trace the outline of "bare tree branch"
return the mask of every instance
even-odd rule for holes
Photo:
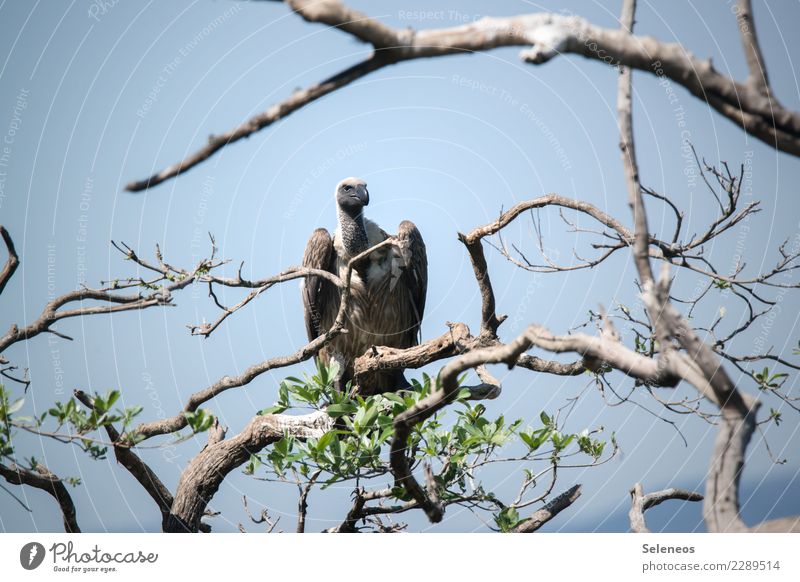
[[[768,520],[751,527],[749,531],[756,533],[800,533],[800,516],[792,516],[790,517],[780,518],[772,520]]]
[[[246,121],[237,127],[222,134],[210,136],[207,143],[204,147],[177,163],[167,167],[146,179],[132,182],[126,185],[126,190],[134,192],[144,190],[181,174],[206,160],[227,145],[248,137],[306,105],[377,70],[391,62],[384,53],[379,53],[312,86],[294,92],[289,98]]]
[[[366,353],[355,360],[354,367],[356,378],[364,374],[386,369],[417,369],[441,359],[447,358],[467,350],[475,341],[468,327],[462,323],[448,324],[449,330],[442,335],[438,337],[408,348],[398,348],[383,346],[376,346]]]
[[[326,24],[333,28],[337,28],[378,49],[387,48],[389,49],[401,43],[403,37],[409,36],[409,32],[405,30],[401,33],[358,11],[350,8],[338,1],[322,0],[285,0],[287,5],[305,20],[309,22]]]
[[[739,0],[735,9],[738,28],[745,55],[749,73],[747,84],[755,90],[764,95],[770,96],[771,100],[776,101],[771,92],[765,62],[757,36],[752,9],[751,0]]]
[[[630,72],[627,67],[621,67],[618,94],[618,109],[620,120],[621,145],[629,193],[629,202],[634,215],[635,225],[634,259],[642,284],[642,297],[660,345],[659,369],[669,368],[694,385],[705,396],[720,407],[722,418],[707,480],[704,507],[704,517],[710,532],[748,531],[740,515],[738,492],[745,452],[756,426],[755,419],[759,404],[757,400],[739,392],[724,369],[719,359],[710,347],[703,342],[669,302],[669,264],[664,264],[660,281],[656,283],[650,266],[647,248],[650,240],[633,144]],[[632,29],[635,9],[635,0],[623,0],[622,28]],[[675,368],[676,358],[670,339],[674,337],[689,357],[682,358],[682,366]],[[735,206],[735,194],[730,190],[730,207]],[[643,521],[635,527],[645,527]]]
[[[298,500],[298,516],[296,529],[296,533],[305,533],[305,525],[308,508],[307,498],[310,492],[317,479],[321,474],[323,470],[319,469],[312,474],[307,483],[301,486],[298,481],[298,486],[300,490],[300,494]]]
[[[12,238],[4,226],[0,224],[0,234],[6,246],[8,254],[8,257],[3,269],[0,273],[0,295],[3,292],[7,283],[11,279],[19,264],[19,258],[16,252]]]
[[[62,513],[64,529],[66,533],[80,533],[80,529],[77,523],[75,505],[63,481],[43,465],[37,464],[34,471],[25,469],[15,464],[8,466],[0,463],[0,475],[12,484],[21,485],[27,485],[44,491],[52,496],[58,503]]]
[[[499,340],[481,336],[472,336],[468,327],[462,323],[448,323],[449,331],[438,337],[405,349],[383,346],[376,346],[355,360],[355,369],[356,375],[377,371],[383,369],[418,369],[434,362],[483,347],[496,347],[504,345]],[[517,365],[528,370],[556,375],[568,376],[581,375],[585,370],[583,362],[563,363],[523,354],[517,359]]]
[[[328,528],[327,533],[353,533],[358,532],[357,523],[369,515],[364,509],[367,502],[392,496],[392,491],[388,488],[371,491],[367,491],[362,488],[357,488],[353,493],[353,503],[345,518],[341,524],[333,528]]]
[[[0,375],[8,379],[23,385],[25,387],[24,390],[26,393],[31,383],[28,373],[28,369],[26,368],[23,373],[23,377],[18,377],[10,373],[19,368],[16,366],[11,365],[0,368]]]
[[[276,284],[312,276],[324,278],[341,288],[342,284],[338,277],[327,271],[302,267],[292,267],[278,275],[257,281],[245,281],[240,276],[236,279],[218,277],[211,275],[204,275],[199,278],[202,282],[207,282],[209,287],[209,295],[223,312],[213,323],[206,323],[188,326],[191,334],[208,337],[229,317]],[[220,303],[213,289],[214,284],[230,287],[237,287],[252,288],[251,292],[235,305],[231,307],[226,307]]]
[[[280,521],[280,517],[273,519],[270,517],[267,508],[263,508],[260,513],[259,517],[254,517],[250,512],[246,495],[243,495],[242,500],[244,509],[249,519],[255,524],[260,524],[265,523],[267,526],[267,533],[272,533],[275,529]],[[247,533],[241,522],[239,525],[239,529],[241,533]]]
[[[519,367],[534,371],[556,375],[567,376],[575,376],[583,374],[587,369],[584,361],[580,360],[570,363],[563,363],[550,360],[546,360],[538,357],[522,354],[516,362]]]
[[[481,313],[481,334],[487,334],[491,337],[496,337],[498,326],[508,317],[504,315],[497,316],[496,311],[496,303],[482,244],[481,237],[466,236],[459,233],[459,239],[467,248],[481,295],[482,308]]]
[[[508,46],[532,47],[522,51],[521,56],[528,63],[541,64],[560,54],[571,53],[614,65],[622,65],[671,79],[758,139],[779,150],[800,156],[800,115],[783,107],[768,94],[763,94],[748,83],[742,84],[716,71],[710,61],[696,59],[681,44],[661,42],[651,37],[637,37],[628,32],[598,27],[579,17],[550,13],[527,14],[511,17],[487,17],[466,25],[437,29],[394,29],[347,7],[337,0],[287,0],[287,4],[306,20],[330,25],[372,45],[374,50],[369,58],[317,84],[295,92],[292,96],[227,132],[210,138],[208,144],[193,154],[146,179],[132,182],[125,187],[130,191],[141,191],[176,176],[206,160],[225,146],[255,133],[308,104],[377,70],[394,63],[416,59],[482,51]]]
[[[50,327],[58,321],[69,318],[100,314],[106,314],[143,309],[155,306],[165,306],[172,305],[172,293],[182,289],[192,283],[199,270],[212,268],[219,265],[211,265],[206,261],[202,261],[193,272],[187,272],[179,278],[167,277],[168,273],[162,275],[157,282],[167,279],[167,283],[151,293],[123,294],[117,292],[121,289],[134,286],[142,286],[143,282],[120,286],[115,282],[109,286],[99,289],[83,288],[67,293],[55,298],[46,304],[38,318],[29,325],[21,329],[15,323],[0,339],[0,353],[15,343],[33,338],[42,333],[51,333],[66,339],[72,339]],[[123,252],[126,257],[142,265],[148,265],[129,248]],[[98,301],[100,305],[83,306],[85,301]],[[65,307],[78,302],[79,307],[64,309]],[[144,286],[155,287],[151,283]]]
[[[683,362],[676,357],[674,365],[666,365],[626,347],[612,336],[598,337],[580,333],[576,333],[565,336],[555,336],[544,327],[534,324],[531,328],[531,338],[532,344],[555,353],[575,352],[584,356],[585,365],[590,369],[595,369],[600,363],[605,363],[631,377],[653,385],[673,387],[680,381],[679,367]]]
[[[578,498],[581,494],[581,485],[577,484],[567,490],[551,500],[512,530],[513,533],[532,533],[538,530],[562,511],[572,505]]]
[[[703,501],[703,495],[683,489],[672,488],[663,490],[645,495],[641,483],[636,483],[631,491],[631,508],[629,512],[629,518],[631,526],[631,530],[636,533],[649,533],[650,531],[646,525],[644,513],[650,508],[670,499],[676,499],[688,501]]]
[[[633,136],[632,119],[632,102],[631,98],[632,86],[631,80],[632,70],[626,66],[622,66],[619,73],[617,106],[619,118],[620,132],[620,146],[628,193],[628,202],[634,217],[634,230],[636,234],[633,245],[633,256],[641,282],[646,287],[653,284],[653,276],[649,260],[649,233],[642,194]],[[635,0],[624,0],[621,19],[622,30],[632,35],[633,29],[636,4]]]

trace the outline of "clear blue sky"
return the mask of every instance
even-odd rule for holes
[[[222,257],[244,262],[247,276],[267,276],[299,262],[309,233],[318,226],[334,228],[333,186],[346,175],[366,178],[372,195],[367,215],[391,231],[403,218],[416,222],[427,242],[431,280],[423,329],[426,339],[444,332],[444,321],[464,321],[477,330],[480,303],[471,268],[456,233],[485,223],[516,202],[551,192],[587,200],[630,224],[617,142],[614,69],[573,55],[536,67],[519,62],[518,48],[404,63],[378,72],[301,110],[266,130],[228,148],[198,168],[145,194],[123,193],[123,184],[146,176],[201,146],[210,134],[226,130],[292,93],[363,58],[368,49],[344,34],[303,22],[278,3],[195,0],[103,3],[0,0],[0,132],[9,149],[0,199],[0,219],[15,239],[23,264],[3,295],[0,329],[34,320],[49,296],[132,272],[108,241],[121,239],[147,256],[158,242],[171,263],[189,266],[208,250],[205,232],[214,232]],[[207,341],[189,335],[184,325],[217,317],[202,287],[175,296],[179,307],[66,321],[56,327],[75,338],[74,343],[43,337],[13,347],[5,355],[30,370],[33,381],[23,413],[41,412],[76,388],[93,391],[121,388],[127,405],[144,404],[144,420],[175,414],[192,392],[267,357],[291,352],[305,342],[298,288],[294,283],[272,290],[230,320]],[[635,72],[635,128],[643,183],[667,194],[688,213],[685,235],[696,231],[714,215],[709,194],[689,176],[680,143],[687,136],[710,162],[751,163],[751,197],[764,203],[748,234],[735,230],[708,249],[723,270],[730,267],[740,241],[750,273],[775,261],[777,244],[798,233],[800,162],[753,140],[677,86],[672,97],[652,76]],[[695,417],[673,417],[690,443],[687,448],[673,428],[635,406],[608,407],[586,377],[564,379],[517,371],[505,378],[503,397],[489,405],[492,412],[534,419],[582,393],[568,429],[602,426],[616,431],[624,454],[603,468],[562,473],[559,488],[583,482],[583,498],[548,527],[567,531],[624,530],[629,488],[638,480],[649,490],[672,486],[701,489],[715,430]],[[633,266],[623,252],[595,271],[539,276],[516,269],[490,249],[489,262],[501,312],[511,315],[500,331],[508,340],[534,320],[562,333],[585,320],[588,309],[636,303]],[[81,475],[84,484],[74,490],[80,525],[89,532],[158,530],[159,513],[139,485],[112,459],[94,463],[72,447],[21,436],[18,448],[41,459],[59,475]],[[742,80],[746,72],[730,2],[641,2],[637,17],[637,32],[685,44],[697,57],[711,56],[717,68]],[[800,512],[798,415],[786,409],[784,425],[766,431],[775,456],[789,458],[784,466],[772,465],[761,437],[754,438],[744,476],[744,515],[749,522]],[[359,1],[349,3],[394,26],[445,27],[484,16],[548,10],[575,12],[602,26],[617,27],[618,3],[409,0],[400,4]],[[756,21],[776,95],[788,108],[800,109],[795,60],[800,54],[798,2],[755,2]],[[277,514],[295,511],[295,487],[265,484],[233,473],[210,505],[224,514],[210,521],[216,531],[233,531],[245,517],[240,500],[246,492],[252,507],[268,506]],[[278,380],[309,366],[262,375],[248,387],[226,393],[208,406],[234,433],[274,398]],[[38,491],[15,489],[35,511],[27,513],[0,491],[0,531],[60,530],[60,519],[51,499]],[[789,292],[774,323],[741,339],[742,354],[759,340],[789,358],[798,338],[798,294]],[[182,468],[204,441],[203,437],[174,449],[145,451],[144,456],[173,490]],[[546,212],[541,220],[551,254],[569,262],[574,245],[588,253],[587,235],[567,233],[556,212]],[[700,506],[665,505],[648,515],[653,529],[700,529]],[[309,529],[322,529],[343,515],[348,490],[312,497]],[[473,531],[484,526],[470,514],[453,508],[436,531]],[[728,309],[726,325],[734,327],[742,314],[737,304],[718,296],[698,315],[697,324],[707,323],[721,305]],[[514,493],[522,475],[502,469],[485,475],[501,495]],[[530,223],[521,219],[505,234],[535,255]],[[663,233],[673,222],[654,204],[650,229]],[[698,280],[680,273],[676,287],[690,295]],[[659,415],[663,412],[642,394],[636,400]],[[429,529],[423,518],[410,516],[414,529]],[[419,18],[419,10],[438,11],[434,20]],[[239,294],[226,291],[220,299],[232,303]]]

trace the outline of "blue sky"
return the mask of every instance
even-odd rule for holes
[[[362,59],[369,49],[341,33],[305,23],[278,3],[195,0],[105,3],[78,1],[57,4],[8,0],[0,3],[0,133],[11,140],[0,200],[0,218],[16,241],[23,264],[3,295],[0,328],[33,320],[51,295],[133,272],[108,241],[124,241],[147,257],[159,243],[168,262],[188,266],[208,252],[207,231],[214,233],[222,257],[244,262],[246,276],[267,276],[299,263],[307,237],[316,226],[335,227],[334,184],[352,174],[367,180],[372,198],[367,215],[390,231],[404,218],[416,222],[426,241],[431,272],[423,337],[441,335],[448,320],[479,327],[480,302],[468,258],[455,235],[486,223],[518,201],[552,192],[589,201],[630,224],[618,147],[615,70],[576,56],[560,57],[541,67],[522,64],[513,48],[390,66],[314,103],[260,133],[228,147],[201,166],[144,194],[125,193],[124,183],[145,177],[200,147],[211,134],[227,130],[290,94]],[[185,290],[174,308],[66,321],[56,327],[76,341],[44,337],[12,347],[5,355],[30,370],[33,381],[23,412],[42,411],[77,388],[93,391],[121,388],[127,405],[143,404],[145,420],[174,415],[192,392],[268,357],[293,351],[306,341],[297,284],[274,288],[206,340],[188,335],[185,325],[217,317],[203,287]],[[748,136],[677,86],[665,87],[652,75],[634,73],[634,120],[642,182],[668,195],[686,211],[685,235],[697,231],[714,216],[713,200],[693,176],[681,143],[686,136],[710,162],[746,163],[751,179],[744,197],[762,201],[763,212],[706,249],[725,270],[740,247],[751,273],[774,263],[779,242],[798,234],[800,160],[776,152]],[[695,417],[671,417],[688,441],[688,447],[647,395],[636,397],[653,415],[634,405],[609,407],[585,377],[566,379],[516,371],[504,378],[504,394],[489,411],[531,419],[581,393],[567,427],[575,431],[600,426],[615,430],[624,454],[604,467],[563,472],[558,488],[584,483],[582,500],[548,527],[570,531],[624,531],[628,489],[639,479],[648,490],[677,485],[701,490],[715,429]],[[532,321],[561,333],[585,321],[589,309],[636,303],[635,273],[628,254],[620,253],[595,270],[542,276],[518,270],[489,248],[488,257],[500,312],[510,314],[500,336],[510,340]],[[83,485],[74,490],[80,524],[88,531],[157,530],[160,515],[136,482],[113,461],[90,462],[77,449],[21,435],[18,448],[42,459],[57,474],[82,476]],[[732,3],[639,2],[637,32],[684,45],[699,57],[711,57],[717,69],[743,80],[747,74],[731,7]],[[765,431],[775,456],[788,458],[787,465],[773,465],[760,435],[752,443],[743,480],[744,515],[751,522],[800,512],[798,491],[798,416],[786,409],[782,426]],[[575,12],[602,26],[616,27],[619,6],[588,2],[428,2],[376,3],[349,3],[395,27],[446,27],[483,17],[545,10]],[[775,94],[786,107],[800,110],[800,91],[795,74],[800,40],[789,27],[800,15],[798,3],[756,3],[756,20]],[[233,531],[245,519],[240,495],[292,520],[296,488],[254,481],[237,473],[228,478],[211,505],[224,513],[210,522],[217,531]],[[263,375],[247,387],[224,394],[207,407],[235,432],[274,398],[281,377],[311,368],[308,364]],[[27,513],[5,493],[0,494],[0,531],[59,530],[60,520],[49,497],[36,491],[17,489],[35,511]],[[783,294],[779,316],[740,340],[743,354],[759,341],[789,358],[798,338],[798,294]],[[590,236],[567,231],[556,212],[543,212],[542,227],[551,256],[570,262],[573,246],[588,254]],[[174,448],[142,453],[172,489],[203,437]],[[685,530],[700,527],[700,508],[686,504],[655,509],[650,519],[654,529]],[[348,490],[311,497],[310,529],[323,529],[342,516]],[[706,323],[724,306],[729,330],[743,314],[731,299],[718,295],[696,317]],[[451,510],[436,531],[474,531],[484,526],[466,511]],[[518,220],[504,235],[536,255],[530,220]],[[514,492],[522,475],[497,469],[484,476],[502,495]],[[658,205],[649,205],[652,231],[668,232],[673,220]],[[675,287],[689,296],[698,280],[680,272]],[[430,529],[420,516],[411,516],[414,529]],[[220,299],[230,304],[240,295],[226,290]],[[617,377],[621,391],[631,384]]]

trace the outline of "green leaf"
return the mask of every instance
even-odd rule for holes
[[[386,393],[381,396],[386,399],[390,401],[405,406],[406,405],[405,401],[402,397],[395,393]]]
[[[330,444],[333,439],[336,435],[336,431],[330,431],[322,435],[318,441],[316,447],[318,451],[324,451]]]
[[[276,414],[284,412],[287,408],[279,404],[275,404],[275,405],[265,408],[259,411],[258,414],[259,415]]]
[[[112,390],[107,394],[106,398],[107,410],[111,408],[117,401],[121,397],[121,392],[117,390]]]
[[[373,404],[366,409],[361,420],[359,424],[361,429],[369,429],[378,417],[379,410],[377,406]]]
[[[14,413],[21,409],[24,404],[25,400],[24,398],[20,398],[11,404],[6,408],[6,414],[9,415]]]
[[[495,521],[499,529],[503,532],[509,532],[520,523],[519,513],[514,507],[503,507],[495,516]]]
[[[209,429],[214,424],[215,417],[204,409],[198,409],[197,411],[189,412],[183,412],[188,424],[194,433],[200,433]]]
[[[336,463],[340,460],[342,456],[342,449],[341,442],[338,435],[335,431],[332,431],[333,437],[330,442],[329,447],[333,455]]]
[[[326,413],[333,418],[337,418],[342,416],[351,414],[355,413],[358,409],[356,406],[350,403],[341,403],[339,404],[333,404],[329,405],[326,409]]]
[[[471,391],[467,388],[461,388],[459,391],[457,397],[456,395],[456,400],[461,401],[467,400],[471,395]]]

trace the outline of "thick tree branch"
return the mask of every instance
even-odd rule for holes
[[[581,485],[577,484],[551,500],[512,530],[513,533],[532,533],[538,530],[562,511],[572,505],[578,498],[581,494]]]
[[[483,336],[472,336],[468,327],[462,323],[449,324],[449,331],[438,337],[405,349],[383,346],[375,346],[369,351],[355,360],[355,369],[356,375],[387,369],[417,369],[443,359],[485,347],[498,347],[504,345],[498,340]],[[583,361],[564,363],[523,354],[518,357],[516,365],[532,371],[564,376],[580,375],[586,370]]]
[[[285,0],[287,4],[306,21],[326,24],[332,27],[342,30],[377,49],[394,47],[404,43],[404,39],[411,35],[410,31],[398,31],[379,22],[356,10],[352,9],[337,1],[325,0]]]
[[[755,533],[800,533],[800,516],[793,516],[789,517],[781,518],[765,521],[752,527],[748,530]]]
[[[497,316],[496,311],[496,302],[481,239],[477,237],[472,238],[459,232],[458,238],[466,247],[469,254],[475,277],[480,291],[482,307],[481,312],[481,334],[487,334],[491,337],[497,337],[498,326],[508,317],[504,315]]]
[[[751,0],[739,0],[735,9],[738,29],[743,47],[749,72],[747,84],[756,91],[775,100],[771,95],[770,87],[765,63],[756,31],[752,9]]]
[[[620,121],[621,146],[631,209],[633,213],[635,225],[634,259],[642,286],[642,297],[660,347],[657,365],[660,370],[668,370],[692,383],[704,396],[720,407],[722,419],[716,441],[706,485],[704,516],[708,529],[713,532],[748,531],[747,527],[741,518],[738,497],[741,474],[744,464],[745,452],[756,426],[757,400],[738,391],[713,350],[700,339],[695,331],[669,302],[669,265],[664,263],[660,282],[655,281],[650,264],[648,248],[650,240],[635,154],[632,123],[631,88],[630,70],[624,65],[620,71],[617,102]],[[623,0],[622,29],[632,30],[636,5],[635,0]],[[684,350],[686,355],[676,353],[671,341],[673,337]],[[634,503],[641,492],[640,486],[634,493]],[[646,529],[643,520],[634,526]],[[735,198],[732,193],[729,208],[734,206]]]
[[[306,105],[371,73],[393,63],[416,59],[489,50],[507,46],[531,47],[521,52],[522,59],[534,64],[541,64],[561,54],[571,53],[612,65],[622,65],[667,78],[682,86],[752,135],[778,150],[800,156],[800,115],[783,107],[770,96],[747,84],[739,83],[715,70],[710,61],[696,59],[681,44],[661,42],[651,37],[638,37],[627,32],[598,27],[579,17],[550,13],[538,13],[507,17],[487,17],[466,25],[439,29],[394,29],[347,7],[337,0],[287,0],[288,4],[307,20],[328,24],[372,45],[375,50],[369,58],[319,83],[295,92],[292,96],[227,132],[210,138],[208,144],[193,154],[146,179],[132,182],[125,187],[130,191],[140,191],[176,176],[199,164],[227,145],[256,133]]]
[[[761,524],[748,528],[741,519],[738,499],[741,474],[744,464],[745,452],[756,426],[757,400],[738,391],[712,350],[700,340],[696,333],[677,312],[671,304],[665,303],[659,320],[666,334],[679,342],[683,352],[671,350],[654,359],[638,354],[607,336],[595,337],[577,333],[560,337],[554,336],[540,326],[532,326],[530,336],[532,344],[554,352],[576,352],[589,359],[607,363],[619,371],[650,384],[673,386],[682,378],[690,383],[705,397],[721,408],[721,419],[707,478],[703,512],[708,529],[712,532],[773,531],[779,527],[798,528],[800,518],[789,518],[769,524]],[[642,294],[647,309],[651,310],[663,304],[653,298],[654,292]]]
[[[586,366],[592,369],[603,363],[607,364],[629,376],[652,385],[675,387],[682,376],[678,374],[678,367],[684,362],[678,358],[674,358],[675,364],[667,366],[654,359],[631,350],[610,334],[598,337],[580,333],[576,333],[565,336],[555,336],[542,326],[532,325],[530,335],[532,344],[555,353],[575,352],[583,356]]]
[[[386,369],[417,369],[441,359],[448,358],[470,349],[475,344],[475,339],[471,334],[469,328],[463,323],[449,324],[449,330],[442,335],[438,337],[408,348],[398,348],[383,346],[376,346],[366,353],[355,360],[354,367],[356,380],[360,375]]]
[[[702,381],[706,382],[708,387],[704,391],[706,396],[720,408],[722,419],[719,426],[707,480],[703,513],[709,532],[739,532],[749,530],[740,517],[739,498],[739,487],[746,449],[756,427],[756,415],[760,404],[756,399],[739,392],[712,349],[700,340],[696,333],[677,312],[671,304],[666,304],[662,312],[662,319],[670,330],[670,335],[676,338],[699,371],[700,379],[691,382],[703,392]],[[644,299],[649,310],[653,300],[646,294]]]
[[[681,45],[674,43],[663,43],[651,37],[634,36],[626,32],[599,28],[575,16],[554,18],[549,27],[550,37],[549,42],[555,49],[535,47],[522,55],[530,62],[540,64],[561,53],[576,53],[591,59],[602,60],[614,65],[625,66],[667,78],[684,87],[694,96],[704,101],[750,134],[776,149],[795,155],[800,155],[800,115],[796,112],[785,109],[768,95],[763,94],[716,71],[709,60],[698,60]]]
[[[44,491],[52,496],[58,503],[62,513],[64,529],[66,533],[81,533],[77,521],[74,503],[63,481],[41,464],[36,465],[35,472],[21,467],[15,464],[8,466],[0,463],[0,475],[12,484],[27,485]]]
[[[529,370],[556,375],[567,376],[575,376],[583,374],[587,369],[584,361],[580,360],[569,363],[563,363],[550,360],[546,360],[538,357],[522,354],[517,361],[518,366]]]
[[[0,295],[3,292],[7,283],[11,279],[19,264],[19,258],[16,252],[12,238],[4,226],[0,224],[0,234],[6,246],[8,257],[3,269],[0,273]]]
[[[333,427],[333,419],[321,410],[310,414],[300,416],[280,415],[267,415],[254,417],[242,432],[231,438],[208,445],[190,461],[180,478],[165,531],[170,533],[195,532],[199,530],[206,507],[227,475],[265,447],[288,435],[299,439],[318,438]]]
[[[699,501],[703,500],[703,495],[683,489],[671,488],[644,495],[641,483],[636,483],[631,491],[631,508],[629,512],[629,518],[632,531],[636,533],[649,533],[650,531],[646,525],[644,513],[650,508],[660,504],[665,501],[671,499],[676,499],[688,501]]]
[[[632,94],[631,69],[622,65],[619,76],[617,105],[620,129],[620,146],[628,194],[628,202],[634,217],[634,229],[635,235],[633,247],[633,255],[641,283],[645,287],[652,284],[654,280],[649,260],[649,234],[636,157],[632,123]],[[635,0],[624,0],[621,20],[621,28],[632,35],[636,3]]]

